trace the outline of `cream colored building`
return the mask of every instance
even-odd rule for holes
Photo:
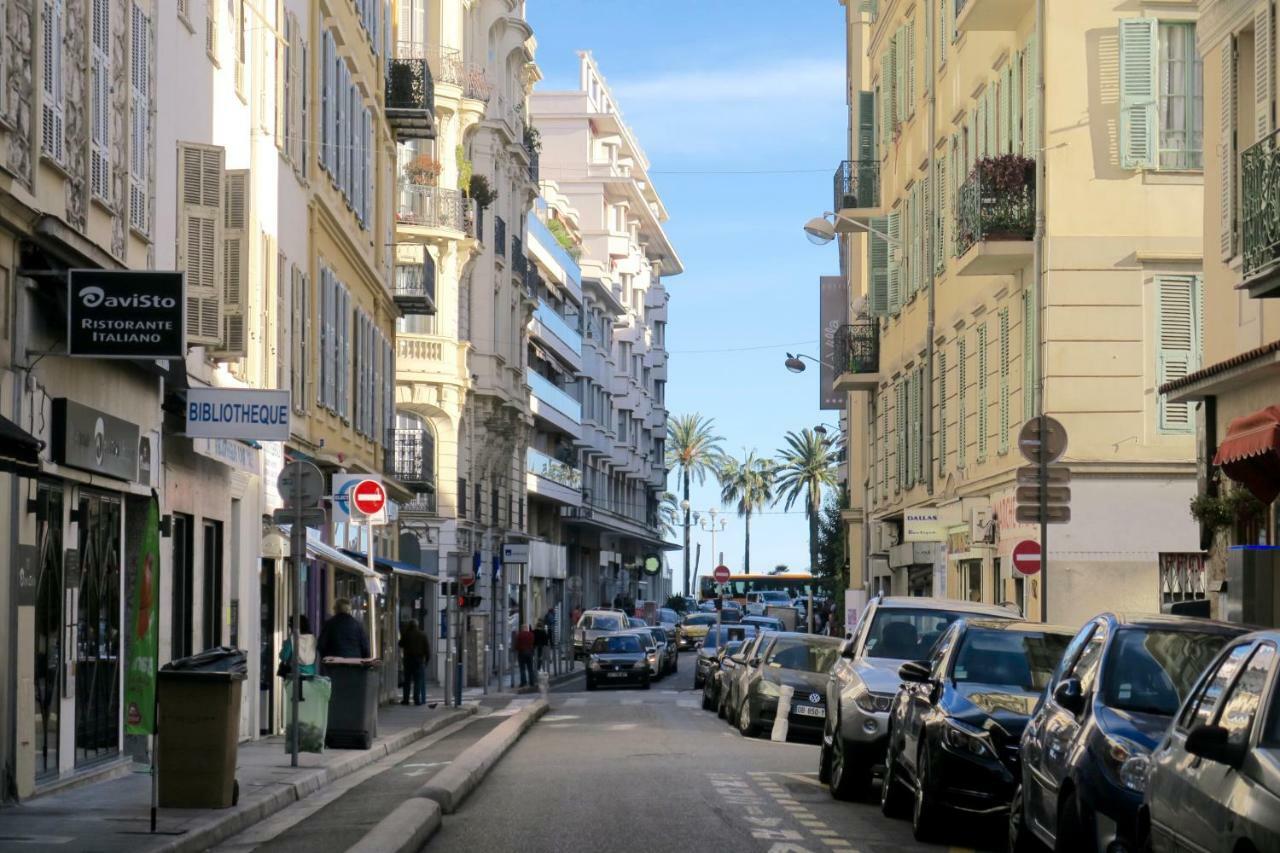
[[[1200,588],[1209,588],[1215,614],[1237,618],[1215,592],[1226,571],[1224,545],[1275,543],[1277,530],[1273,502],[1280,472],[1276,462],[1276,422],[1280,414],[1280,385],[1274,368],[1280,348],[1280,310],[1271,301],[1280,291],[1280,218],[1276,217],[1280,196],[1276,177],[1280,164],[1276,135],[1276,10],[1271,2],[1204,0],[1199,5],[1198,46],[1204,69],[1205,162],[1204,237],[1204,357],[1200,369],[1168,383],[1162,390],[1171,405],[1192,405],[1196,410],[1202,494],[1225,496],[1235,483],[1252,491],[1268,508],[1262,517],[1229,526],[1216,541],[1215,557]]]
[[[1043,410],[1063,423],[1069,435],[1070,522],[1049,527],[1048,617],[1073,624],[1105,608],[1157,610],[1162,598],[1160,567],[1199,554],[1198,539],[1186,508],[1195,486],[1192,419],[1186,406],[1161,402],[1156,387],[1200,363],[1202,158],[1195,10],[1186,4],[1049,3],[1038,35],[1035,0],[969,0],[955,3],[882,0],[845,6],[850,48],[851,158],[834,176],[837,229],[851,234],[847,265],[862,357],[878,345],[878,359],[852,358],[838,385],[850,391],[851,445],[870,449],[850,454],[850,482],[868,484],[849,511],[851,542],[864,542],[859,568],[875,589],[1019,603],[1029,615],[1039,617],[1042,575],[1025,578],[1012,569],[1010,553],[1019,540],[1039,538],[1038,526],[1016,522],[1015,497],[1019,428],[1038,411],[1035,388],[1043,380]],[[1037,255],[1036,158],[1043,164],[1043,233]],[[1044,98],[1037,97],[1037,70],[1043,60]],[[1035,260],[1043,271],[1039,300]]]

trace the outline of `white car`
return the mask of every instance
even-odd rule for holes
[[[784,591],[776,590],[751,592],[746,595],[746,612],[750,615],[766,615],[768,606],[792,606],[791,597]]]

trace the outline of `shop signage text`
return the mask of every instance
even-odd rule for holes
[[[943,525],[939,522],[939,514],[936,508],[929,507],[905,510],[903,514],[903,542],[944,542],[945,536]]]
[[[187,435],[191,437],[273,441],[287,441],[290,434],[290,392],[286,390],[258,390],[215,388],[190,388],[187,394]]]
[[[52,402],[53,425],[52,455],[56,463],[86,470],[122,480],[133,481],[137,479],[140,430],[138,425],[85,406],[65,398],[57,398]]]
[[[68,273],[68,355],[75,357],[160,359],[181,358],[185,356],[185,273],[178,271],[72,269]]]

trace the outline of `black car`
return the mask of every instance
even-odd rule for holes
[[[934,840],[946,826],[945,815],[950,812],[984,816],[1006,811],[1017,783],[1019,739],[1034,707],[1072,637],[1071,629],[1034,623],[998,620],[967,619],[954,622],[942,637],[929,660],[905,662],[899,669],[903,684],[896,695],[890,715],[886,775],[881,790],[881,807],[886,816],[898,816],[912,802],[911,816],[914,836],[921,841]]]
[[[789,733],[793,731],[821,736],[827,712],[824,691],[829,670],[839,657],[842,641],[837,638],[791,632],[773,634],[759,655],[745,662],[750,669],[743,675],[742,697],[731,718],[744,736],[753,736],[763,728],[774,723],[781,701],[789,691],[791,697],[787,716]]]
[[[731,656],[736,654],[744,644],[744,640],[731,640],[721,645],[712,661],[710,669],[704,679],[703,687],[702,710],[713,710],[720,704],[722,692],[726,686],[722,677],[727,673],[726,667],[731,668],[735,666]]]
[[[1098,851],[1131,850],[1152,751],[1200,675],[1227,642],[1249,630],[1243,626],[1187,617],[1102,614],[1089,621],[1074,637],[1025,730],[1020,745],[1021,783],[1013,798],[1009,822],[1010,845],[1016,850],[1029,847],[1028,833],[1060,850]]]
[[[697,652],[695,661],[694,690],[701,689],[710,671],[712,659],[717,655],[719,645],[729,640],[745,640],[756,635],[757,631],[754,626],[735,624],[722,624],[718,627],[714,625],[710,627]]]
[[[597,638],[590,648],[585,679],[587,690],[595,690],[600,684],[617,685],[635,684],[645,689],[650,689],[650,667],[648,658],[639,636],[630,634],[612,634]]]

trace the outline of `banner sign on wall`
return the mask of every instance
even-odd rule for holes
[[[290,436],[290,392],[286,390],[266,390],[192,387],[187,392],[187,437],[225,438],[266,441],[286,441]]]
[[[940,521],[938,509],[934,507],[919,507],[903,511],[903,542],[907,543],[920,542],[942,542],[946,540],[944,526]]]
[[[68,273],[68,355],[75,357],[150,359],[185,358],[185,273],[177,271],[72,269]]]
[[[138,425],[64,398],[55,398],[52,403],[52,458],[57,463],[128,481],[136,480],[139,468],[140,430]]]
[[[820,357],[819,373],[820,395],[820,410],[839,410],[845,407],[845,396],[833,388],[836,375],[836,366],[842,360],[837,353],[836,338],[841,327],[847,323],[848,311],[848,289],[844,276],[821,276],[820,281]]]
[[[137,558],[136,576],[133,581],[133,592],[128,609],[126,653],[127,665],[125,676],[125,726],[127,734],[150,734],[155,731],[154,720],[158,642],[160,561],[159,532],[160,521],[158,501],[153,493],[147,513]]]

